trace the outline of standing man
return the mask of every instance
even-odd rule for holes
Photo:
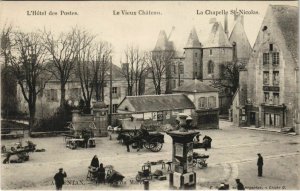
[[[245,190],[244,186],[240,181],[240,179],[236,179],[237,186],[237,190]]]
[[[258,168],[258,176],[261,177],[262,177],[263,169],[263,158],[260,153],[257,154],[258,156],[257,164]]]
[[[64,178],[67,177],[66,171],[65,173],[63,170],[63,168],[59,168],[59,172],[55,174],[54,178],[56,187],[56,190],[62,190],[62,187],[64,183]]]

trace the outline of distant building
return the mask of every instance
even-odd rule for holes
[[[215,128],[219,128],[219,105],[218,92],[219,90],[202,82],[198,80],[194,80],[192,81],[188,81],[186,82],[181,86],[174,89],[173,90],[174,93],[182,93],[188,97],[194,104],[195,105],[195,109],[192,116],[195,126],[200,129]]]
[[[240,86],[234,97],[232,112],[233,122],[238,126],[275,127],[273,128],[294,127],[296,119],[300,120],[299,107],[299,74],[298,51],[298,7],[282,5],[270,5],[267,11],[260,29],[249,61],[245,70],[240,71]]]
[[[183,60],[182,53],[179,52],[175,50],[174,44],[172,40],[170,40],[171,33],[167,38],[166,32],[163,30],[159,32],[158,38],[154,49],[151,51],[153,59],[155,56],[159,57],[164,54],[167,55],[173,55],[170,60],[170,63],[167,64],[162,67],[165,67],[164,72],[162,75],[161,87],[161,93],[164,94],[164,93],[168,94],[172,93],[172,89],[178,87],[183,80],[180,80],[181,77],[183,77]],[[155,94],[155,88],[154,86],[151,72],[148,72],[148,73],[145,84],[145,94],[148,95]]]
[[[183,113],[191,115],[195,108],[193,103],[186,95],[180,94],[167,94],[163,95],[154,95],[132,96],[126,96],[120,104],[117,111],[122,114],[131,114],[135,118],[137,118],[145,120],[149,119],[160,122],[163,124],[167,123],[174,122],[176,118],[178,113]]]
[[[55,112],[60,105],[60,98],[61,92],[60,87],[60,83],[57,79],[52,79],[46,83],[44,90],[39,94],[36,104],[36,118],[42,118],[50,116]],[[126,82],[120,74],[121,69],[117,66],[113,64],[112,89],[112,113],[116,112],[118,104],[123,100],[127,93],[127,87]],[[82,91],[80,83],[78,76],[74,74],[70,78],[65,87],[66,91],[66,99],[69,104],[74,105],[78,104],[81,98],[83,98]],[[28,112],[28,106],[26,101],[23,96],[19,85],[17,88],[17,98],[19,102],[18,106],[20,111]],[[107,106],[109,110],[110,101],[109,100],[110,82],[108,77],[105,82],[104,91],[104,102]],[[96,101],[95,91],[91,102]]]
[[[194,27],[191,31],[187,43],[184,49],[184,77],[183,75],[184,82],[195,79],[198,79],[202,81],[207,84],[211,84],[212,80],[217,79],[222,79],[224,71],[224,65],[225,65],[235,60],[245,63],[248,61],[252,49],[244,30],[243,24],[243,17],[237,16],[235,18],[235,24],[229,39],[228,37],[228,29],[227,16],[226,14],[224,24],[225,30],[220,22],[213,21],[211,31],[209,35],[208,40],[203,44],[199,41],[197,33]],[[219,90],[220,113],[227,113],[232,101],[232,96],[225,87]]]

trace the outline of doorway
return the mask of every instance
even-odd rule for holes
[[[256,120],[255,117],[256,113],[254,112],[250,112],[250,125],[255,125],[256,124]]]

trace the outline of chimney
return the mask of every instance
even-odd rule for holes
[[[244,15],[240,15],[240,20],[243,27],[244,25]]]
[[[238,22],[239,20],[241,23],[243,27],[244,25],[244,15],[239,14],[235,14],[234,17],[234,21]]]
[[[229,36],[228,27],[228,14],[225,14],[224,21],[224,27],[225,33],[228,39]]]
[[[210,18],[209,23],[209,24],[213,24],[217,22],[216,18]]]
[[[238,58],[237,57],[237,51],[236,42],[234,42],[232,43],[233,49],[233,61],[236,62]]]

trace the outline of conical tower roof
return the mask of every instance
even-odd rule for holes
[[[202,46],[198,38],[198,36],[195,28],[193,28],[190,33],[188,39],[187,43],[185,47],[186,48],[201,48]]]
[[[168,41],[166,33],[164,30],[161,30],[158,36],[158,39],[155,46],[154,51],[159,51],[166,50],[168,46]]]
[[[240,19],[239,18],[235,24],[230,36],[229,40],[231,43],[231,45],[234,41],[236,43],[237,57],[239,59],[249,59],[250,55],[252,51],[252,48],[250,44],[246,34],[244,28]]]
[[[218,47],[232,47],[232,46],[228,39],[220,22],[215,22],[212,27],[212,29],[209,35],[209,37],[207,41],[204,45],[205,48]]]
[[[153,51],[172,51],[176,48],[174,48],[174,44],[173,41],[170,41],[167,36],[165,31],[163,30],[161,30],[158,36],[158,41],[157,39],[156,45]]]

